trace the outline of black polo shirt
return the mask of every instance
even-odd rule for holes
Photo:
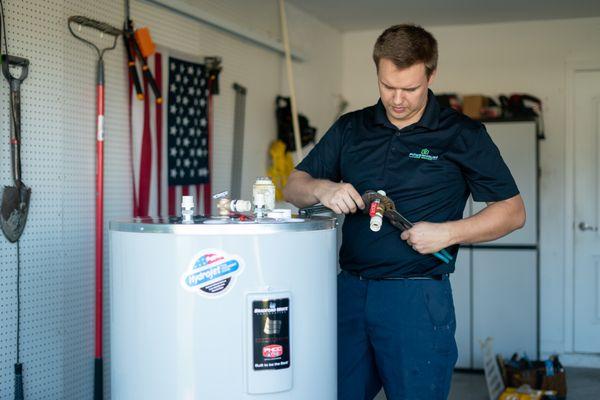
[[[449,108],[441,108],[430,90],[426,107],[420,121],[400,130],[389,122],[381,100],[376,105],[344,115],[336,121],[315,147],[296,168],[316,178],[352,184],[361,195],[368,190],[384,190],[395,203],[399,212],[412,221],[444,222],[461,219],[470,192],[475,201],[487,202],[504,200],[519,194],[518,189],[510,172],[482,123],[473,120]],[[343,227],[342,246],[340,252],[340,267],[345,270],[360,272],[362,276],[373,278],[423,276],[454,272],[454,262],[445,265],[432,255],[421,255],[401,240],[399,231],[384,220],[380,232],[372,232],[369,227],[369,216],[361,213],[346,215]],[[456,258],[458,246],[452,246],[448,250]]]

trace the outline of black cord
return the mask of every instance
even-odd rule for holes
[[[126,21],[127,23],[130,19],[130,7],[129,0],[125,0],[125,7]]]
[[[9,54],[7,44],[6,24],[5,21],[5,14],[3,5],[2,0],[0,0],[0,9],[2,16],[2,33],[4,37],[4,40],[5,54]],[[0,41],[0,49],[1,47],[1,39]]]
[[[20,311],[21,307],[20,296],[20,272],[21,268],[20,255],[20,240],[17,240],[17,298],[17,363],[20,363]]]
[[[0,0],[1,21],[0,22],[0,53],[1,53],[2,39],[3,34],[5,52],[3,54],[8,55],[7,39],[6,28],[5,17],[5,13],[3,5],[2,0]],[[13,124],[16,124],[16,116],[14,110],[13,103],[13,99],[10,95],[10,109],[11,117]],[[4,62],[3,58],[0,62]],[[10,81],[9,84],[10,86]]]

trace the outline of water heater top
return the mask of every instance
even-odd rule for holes
[[[255,220],[243,220],[227,218],[209,217],[200,217],[196,216],[193,223],[182,223],[180,217],[159,218],[147,217],[110,221],[110,231],[148,233],[165,233],[187,235],[249,234],[273,234],[281,232],[314,231],[335,229],[337,222],[335,218],[316,216],[305,218],[278,219],[266,218]]]

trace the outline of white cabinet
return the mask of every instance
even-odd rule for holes
[[[532,358],[538,357],[538,268],[537,173],[537,139],[535,122],[500,122],[486,123],[487,129],[514,177],[523,198],[527,214],[527,221],[524,228],[496,241],[470,246],[461,246],[454,273],[451,277],[457,322],[456,338],[459,354],[456,368],[482,368],[482,357],[479,341],[489,337],[494,337],[494,351],[508,358],[515,352],[525,353]],[[464,213],[465,217],[475,214],[485,207],[485,203],[476,203],[469,200]]]
[[[454,273],[450,277],[453,293],[456,318],[456,339],[458,350],[458,358],[456,368],[471,368],[471,347],[472,342],[471,327],[471,279],[471,249],[461,249],[456,260],[456,268]]]
[[[502,157],[512,173],[524,202],[527,216],[526,224],[523,228],[493,242],[493,244],[514,245],[537,245],[537,136],[535,122],[494,122],[485,124],[490,136],[500,151]],[[485,207],[486,203],[473,202],[473,213],[477,213]]]
[[[536,357],[537,347],[537,303],[536,276],[537,252],[533,250],[478,249],[472,249],[472,256],[473,266],[472,270],[473,294],[473,330],[472,334],[473,346],[473,368],[479,369],[483,367],[482,355],[479,343],[489,337],[493,337],[494,352],[509,358],[514,352],[525,353],[531,358]]]

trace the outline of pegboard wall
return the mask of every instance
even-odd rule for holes
[[[30,2],[4,0],[9,52],[30,59],[30,73],[22,88],[22,161],[24,182],[33,189],[27,227],[21,239],[22,281],[21,328],[21,357],[27,375],[27,395],[33,398],[63,398],[63,300],[63,283],[64,273],[62,237],[64,191],[61,187],[63,148],[62,119],[63,109],[59,100],[62,96],[62,34],[59,21],[63,18],[62,7],[57,8],[51,2],[35,5]],[[0,398],[13,397],[13,366],[16,354],[16,245],[9,244],[3,236],[0,240],[0,385]],[[0,184],[12,184],[10,172],[8,85],[2,76],[0,87]]]
[[[29,76],[22,86],[22,151],[23,181],[33,189],[28,222],[21,240],[21,361],[24,367],[25,399],[79,400],[92,398],[94,346],[94,234],[95,126],[95,52],[71,36],[67,28],[67,18],[72,15],[83,15],[120,27],[124,19],[124,5],[122,0],[4,0],[9,52],[30,59]],[[283,63],[279,55],[155,6],[131,0],[132,16],[138,26],[151,26],[153,38],[158,44],[197,56],[218,55],[223,58],[221,94],[215,98],[215,131],[213,149],[213,191],[227,189],[230,181],[235,95],[230,85],[237,81],[248,89],[243,195],[249,195],[253,178],[266,171],[268,143],[276,136],[273,104],[275,96],[282,92]],[[125,56],[120,40],[117,48],[106,55],[105,228],[109,220],[131,215],[131,198]],[[16,247],[2,237],[0,241],[0,399],[13,398],[13,367],[16,355]],[[254,27],[269,35],[278,35],[277,4],[260,0],[251,7],[241,0],[189,1],[233,21],[253,20]],[[338,60],[327,65],[322,59],[311,73],[310,63],[302,66],[307,75],[321,79],[326,95],[315,99],[311,106],[327,111],[325,125],[336,114],[331,92],[339,91]],[[2,77],[0,85],[0,185],[11,184],[9,147],[8,86]],[[305,14],[295,10],[292,25],[305,23],[312,27],[310,34],[328,38],[329,51],[321,45],[318,53],[336,54],[341,46],[341,36]],[[104,322],[105,399],[110,399],[109,266],[105,263]],[[108,238],[105,234],[105,260],[108,260]],[[300,89],[303,85],[302,78],[296,82]]]

